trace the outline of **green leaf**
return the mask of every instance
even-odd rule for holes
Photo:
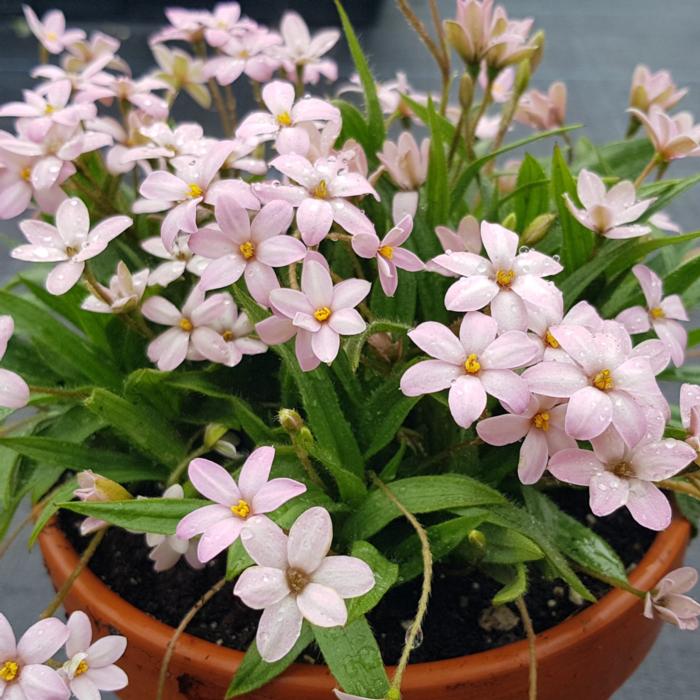
[[[517,222],[517,231],[522,232],[532,220],[548,210],[549,198],[549,182],[545,172],[539,163],[528,152],[524,158],[518,173],[516,184],[518,194],[514,198],[514,210]]]
[[[334,0],[341,22],[343,29],[364,93],[368,127],[368,139],[369,150],[367,154],[368,158],[373,159],[377,151],[381,150],[385,136],[385,127],[382,109],[377,94],[376,83],[354,30],[340,0]]]
[[[589,148],[584,157],[576,159],[574,165],[576,173],[583,168],[596,171],[606,176],[616,176],[622,179],[634,180],[654,154],[654,148],[649,138],[641,138],[637,139],[612,142],[599,148],[582,138],[579,143],[587,144]]]
[[[73,501],[60,503],[59,507],[87,516],[95,517],[122,528],[138,532],[168,535],[174,535],[177,524],[180,520],[195,509],[209,505],[209,501],[198,499],[178,499],[145,498],[131,500],[103,502]]]
[[[566,205],[563,195],[568,194],[574,203],[578,202],[576,190],[576,183],[570,172],[559,147],[555,145],[552,163],[551,182],[553,198],[558,211],[562,230],[561,262],[564,267],[564,275],[567,276],[576,270],[587,261],[593,248],[594,234],[577,221]]]
[[[426,531],[429,539],[431,553],[434,561],[438,561],[454,551],[468,536],[470,531],[480,526],[486,517],[482,514],[474,514],[476,515],[453,518],[442,523],[428,527]],[[402,542],[393,553],[393,558],[400,562],[400,582],[404,583],[422,574],[423,564],[420,541],[417,534],[413,534]]]
[[[36,460],[44,464],[52,465],[77,472],[86,469],[91,469],[108,478],[121,482],[144,480],[157,480],[163,478],[165,472],[132,456],[114,451],[71,443],[52,438],[39,436],[28,436],[24,437],[0,437],[0,444],[13,450],[17,453]]]
[[[285,671],[314,640],[314,635],[308,623],[304,622],[299,638],[288,654],[278,661],[271,663],[265,662],[261,657],[254,640],[250,645],[238,669],[235,674],[227,691],[226,699],[240,696],[251,692],[261,687],[271,681]]]
[[[387,487],[410,513],[424,513],[463,507],[505,503],[505,498],[500,493],[476,480],[469,477],[455,474],[412,477],[387,484]],[[374,489],[365,499],[361,506],[354,511],[344,524],[341,535],[346,542],[370,538],[393,520],[401,516],[401,510],[379,489]]]
[[[486,539],[485,553],[483,559],[484,563],[503,564],[514,564],[541,559],[544,555],[541,549],[528,537],[513,529],[501,527],[487,523],[479,526]]]
[[[359,365],[361,353],[368,337],[376,333],[380,333],[384,332],[399,335],[404,335],[411,329],[411,325],[390,320],[382,319],[371,322],[367,327],[363,333],[354,336],[350,336],[345,343],[344,348],[347,355],[353,372],[356,371]]]
[[[232,580],[238,576],[246,569],[255,563],[244,548],[239,537],[227,550],[226,577],[227,580]]]
[[[385,669],[378,646],[367,620],[363,616],[342,627],[324,628],[312,626],[314,636],[333,677],[346,692],[373,698],[383,697],[388,692],[389,686]]]
[[[35,524],[28,541],[28,547],[33,547],[39,535],[49,521],[59,509],[59,504],[70,498],[77,487],[77,482],[74,478],[59,486],[44,506],[35,522]]]
[[[358,541],[353,544],[351,555],[362,560],[368,564],[373,571],[375,579],[375,585],[369,592],[359,597],[347,601],[349,620],[366,614],[376,606],[396,581],[399,573],[399,566],[389,561],[372,545],[364,541]]]
[[[175,428],[157,412],[143,404],[134,404],[104,389],[95,389],[92,394],[85,402],[85,406],[121,434],[126,437],[135,448],[159,462],[172,468],[183,460],[187,452],[186,446]]]
[[[678,382],[683,383],[700,384],[700,365],[686,365],[678,368],[670,367],[658,376],[658,380]]]
[[[366,153],[371,153],[376,144],[363,114],[351,103],[341,99],[332,100],[332,104],[340,110],[342,122],[342,128],[336,143],[340,147],[350,139],[354,139],[362,146]]]
[[[507,567],[507,574],[505,569],[496,576],[493,575],[493,568],[486,567],[486,571],[504,585],[492,598],[492,602],[494,606],[498,606],[512,602],[526,593],[527,589],[527,569],[524,563],[517,563],[511,567]]]
[[[60,348],[61,357],[78,375],[84,377],[91,382],[102,386],[115,387],[119,386],[121,379],[115,368],[105,358],[90,347],[88,343],[55,318],[45,309],[24,298],[3,290],[0,294],[0,314],[10,314],[13,318],[19,335],[25,335],[32,338],[34,342],[50,342],[52,348]]]
[[[425,191],[427,198],[427,224],[432,228],[439,224],[445,224],[448,220],[450,201],[450,196],[448,180],[448,170],[442,133],[439,128],[437,114],[431,98],[429,96],[427,105],[428,125],[431,134],[428,167]]]
[[[656,199],[644,213],[644,219],[648,220],[650,216],[666,207],[670,202],[684,192],[696,185],[700,180],[700,174],[696,174],[685,178],[673,180],[664,180],[646,185],[640,188],[638,192],[639,199],[644,199],[650,197],[655,197]]]
[[[601,574],[611,580],[627,583],[627,577],[624,565],[616,553],[605,540],[572,517],[560,510],[547,496],[533,488],[523,487],[523,494],[529,511],[547,532],[549,532],[556,545],[571,559],[581,566],[590,571]]]
[[[696,532],[700,526],[700,500],[689,495],[675,493],[675,499],[677,504],[684,517],[690,522]]]

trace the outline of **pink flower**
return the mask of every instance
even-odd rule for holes
[[[527,92],[520,99],[514,120],[538,130],[548,130],[563,126],[566,118],[567,90],[565,83],[556,82],[551,84],[546,94],[534,89]]]
[[[61,648],[68,638],[69,633],[65,624],[56,618],[49,618],[39,621],[28,629],[17,643],[9,622],[0,612],[0,696],[7,700],[68,700],[70,692],[58,672],[44,664]]]
[[[644,406],[662,407],[663,403],[649,360],[645,357],[633,357],[629,336],[609,333],[592,333],[582,326],[560,325],[550,328],[550,334],[571,358],[571,362],[546,361],[526,370],[523,376],[534,393],[561,398],[569,398],[565,423],[566,433],[578,440],[589,440],[603,433],[610,424],[614,425],[629,446],[635,445],[643,436],[646,429]]]
[[[384,141],[383,150],[376,155],[388,172],[392,180],[402,191],[396,194],[393,202],[394,218],[396,222],[404,213],[414,217],[417,209],[418,201],[418,191],[425,181],[427,174],[430,143],[428,138],[423,139],[419,148],[411,132],[403,130],[396,144],[390,141]]]
[[[515,70],[511,65],[498,73],[497,77],[492,81],[491,92],[491,98],[495,104],[503,104],[509,101],[512,97],[515,78]],[[488,83],[488,67],[483,61],[481,67],[478,77],[479,85],[485,90]]]
[[[640,218],[655,199],[636,200],[636,193],[634,185],[628,181],[619,182],[607,192],[602,179],[595,173],[582,169],[578,176],[577,187],[577,194],[584,208],[580,209],[576,207],[568,194],[564,194],[566,205],[574,217],[585,227],[607,238],[622,239],[646,235],[652,230],[649,225],[628,225]]]
[[[660,211],[649,217],[648,221],[659,229],[673,233],[681,233],[681,226],[671,219],[671,217],[666,212]]]
[[[700,387],[688,383],[681,385],[680,394],[680,410],[682,425],[688,433],[688,437],[686,441],[696,452],[700,452]]]
[[[668,110],[675,106],[687,93],[687,89],[677,89],[672,79],[670,72],[663,70],[652,73],[646,65],[637,65],[633,74],[630,91],[629,106],[647,112],[652,105],[657,105],[663,109]]]
[[[627,110],[641,122],[654,146],[657,155],[664,161],[668,161],[685,157],[700,155],[700,126],[695,124],[692,114],[688,112],[682,112],[670,117],[659,105],[652,105],[646,114],[638,109],[632,108]]]
[[[96,107],[91,104],[84,104],[68,105],[72,89],[70,80],[58,80],[50,84],[45,97],[35,92],[28,90],[23,91],[24,102],[10,102],[0,107],[0,117],[17,117],[25,120],[25,127],[32,140],[39,141],[45,138],[54,123],[72,127],[77,126],[81,120],[90,119],[96,117]]]
[[[198,230],[196,217],[198,205],[203,202],[212,203],[210,185],[233,149],[233,144],[229,141],[222,141],[212,145],[205,156],[196,160],[192,166],[175,174],[165,171],[151,172],[141,185],[139,192],[145,199],[154,201],[142,204],[138,202],[133,206],[136,213],[169,210],[161,224],[161,234],[166,250],[171,248],[179,232],[194,233]]]
[[[161,534],[147,533],[145,537],[147,545],[152,548],[148,558],[154,562],[154,571],[159,572],[168,570],[175,566],[183,555],[192,568],[199,569],[204,566],[196,557],[196,541],[182,539],[175,535],[166,536]],[[166,489],[163,493],[161,498],[178,500],[184,498],[184,490],[180,484],[174,484]]]
[[[329,513],[324,508],[314,507],[304,512],[291,527],[288,536],[275,524],[267,518],[252,518],[243,529],[241,539],[246,550],[257,565],[246,569],[239,578],[233,592],[250,608],[263,610],[256,636],[256,645],[263,659],[270,663],[285,657],[299,637],[303,619],[323,628],[343,626],[347,623],[347,610],[344,599],[358,597],[370,591],[375,585],[374,575],[370,567],[358,558],[346,556],[328,556],[333,536],[333,527]]]
[[[593,513],[599,516],[608,515],[622,506],[626,506],[635,520],[644,527],[658,531],[666,529],[671,522],[672,510],[667,498],[653,482],[667,479],[684,469],[695,457],[695,451],[686,443],[673,439],[661,439],[663,432],[663,421],[659,427],[642,425],[643,433],[649,432],[650,437],[646,436],[632,447],[628,446],[617,431],[611,427],[591,440],[593,452],[576,448],[562,450],[553,456],[549,463],[549,471],[557,478],[568,483],[590,487],[590,506]]]
[[[473,311],[481,309],[490,304],[492,316],[498,321],[499,328],[503,330],[525,330],[529,324],[526,302],[556,311],[561,305],[561,292],[552,284],[541,278],[559,273],[563,268],[555,259],[533,250],[518,254],[518,235],[497,224],[492,224],[484,221],[481,225],[481,237],[490,261],[470,252],[455,252],[437,256],[434,262],[443,268],[462,277],[449,288],[445,297],[445,308],[454,311]]]
[[[356,254],[364,258],[376,258],[380,282],[384,293],[388,296],[393,296],[396,291],[398,283],[398,275],[397,268],[413,272],[424,270],[423,262],[412,252],[400,247],[410,236],[413,226],[413,221],[411,216],[407,214],[391,229],[381,241],[375,234],[358,234],[352,238],[352,247]]]
[[[85,299],[81,305],[82,309],[98,313],[112,313],[116,314],[130,312],[137,307],[144,293],[149,275],[149,269],[142,270],[132,276],[126,265],[121,260],[117,266],[117,273],[111,278],[109,288],[99,285],[100,296],[92,295]],[[110,300],[108,304],[105,298]]]
[[[81,71],[95,62],[123,72],[129,72],[128,64],[116,55],[120,45],[120,40],[96,30],[91,35],[89,40],[83,39],[73,42],[66,47],[70,55],[62,57],[62,62],[66,71],[76,72]],[[104,59],[109,59],[105,64]]]
[[[689,318],[680,297],[676,294],[663,298],[663,282],[656,273],[644,265],[639,264],[634,266],[632,270],[642,289],[648,307],[636,306],[627,309],[618,314],[616,320],[623,324],[630,334],[645,333],[653,328],[656,334],[668,347],[674,364],[678,367],[683,364],[685,357],[685,350],[687,343],[687,333],[679,321],[687,322]]]
[[[688,596],[681,595],[690,590],[698,583],[698,573],[694,568],[686,566],[672,571],[665,575],[653,590],[648,592],[645,599],[644,615],[652,620],[654,611],[665,621],[675,625],[683,630],[697,630],[699,625],[698,618],[700,614],[700,604]]]
[[[388,116],[396,114],[402,117],[420,121],[402,98],[403,95],[409,96],[415,101],[421,104],[427,104],[427,94],[416,92],[408,82],[405,72],[398,71],[394,80],[383,82],[376,82],[377,94],[383,113]],[[349,83],[342,86],[338,91],[339,95],[346,92],[363,93],[363,89],[358,75],[353,73]]]
[[[144,126],[139,129],[139,135],[147,138],[151,143],[129,149],[124,156],[124,161],[145,160],[164,157],[169,159],[179,156],[186,156],[203,157],[211,145],[210,141],[203,138],[203,128],[197,123],[185,123],[172,128],[166,122],[157,122],[148,126]]]
[[[306,248],[302,242],[291,236],[285,235],[294,217],[293,207],[287,202],[282,200],[272,201],[265,205],[251,222],[247,211],[238,204],[233,196],[221,194],[215,206],[215,214],[218,227],[206,227],[191,236],[189,244],[192,251],[207,258],[213,259],[202,274],[200,286],[205,290],[227,287],[244,275],[249,292],[259,303],[266,306],[271,289],[277,286],[277,279],[273,268],[287,266],[302,259],[306,253]]]
[[[149,359],[156,364],[161,371],[170,371],[175,369],[186,359],[198,360],[207,359],[213,362],[224,362],[228,355],[224,339],[210,327],[223,310],[227,295],[220,294],[214,295],[205,300],[205,292],[198,285],[192,289],[180,312],[170,301],[160,296],[150,297],[142,306],[142,314],[152,322],[172,327],[149,344],[147,351]]]
[[[252,80],[263,83],[268,82],[279,65],[279,61],[271,56],[270,49],[281,42],[280,36],[261,27],[257,27],[239,36],[232,37],[218,50],[223,54],[211,59],[205,64],[204,73],[207,78],[215,77],[218,83],[222,85],[229,85],[239,78],[244,73]]]
[[[132,219],[126,216],[116,216],[103,220],[90,231],[90,222],[87,207],[80,199],[74,197],[64,201],[57,209],[54,226],[40,220],[25,220],[20,223],[20,227],[29,244],[22,245],[12,250],[11,256],[20,260],[32,262],[60,262],[48,275],[46,281],[46,288],[51,294],[58,295],[64,294],[76,284],[82,275],[85,265],[85,261],[98,255],[106,249],[110,241],[132,225]]]
[[[441,225],[435,228],[435,232],[445,253],[467,252],[479,255],[482,247],[479,222],[473,215],[465,215],[460,221],[456,230]],[[434,259],[425,264],[427,270],[446,276],[459,276],[441,267]]]
[[[534,484],[541,478],[546,468],[549,457],[562,450],[576,447],[576,441],[565,433],[564,426],[566,406],[557,400],[533,395],[527,408],[521,415],[510,413],[485,419],[479,422],[476,427],[477,433],[482,440],[491,445],[500,446],[513,443],[525,438],[521,447],[518,468],[518,476],[523,484]]]
[[[450,412],[458,425],[466,429],[482,414],[486,406],[487,394],[492,395],[505,404],[515,413],[522,413],[528,408],[530,393],[524,380],[511,370],[526,365],[537,356],[538,348],[522,331],[508,331],[496,338],[498,327],[495,320],[479,312],[470,312],[463,317],[458,338],[444,325],[434,322],[422,323],[408,334],[415,344],[434,359],[420,362],[409,368],[401,378],[400,389],[406,396],[415,396],[437,392],[449,388],[449,402]]]
[[[302,156],[295,154],[279,155],[269,164],[299,184],[295,185],[281,185],[273,183],[255,183],[252,189],[264,203],[277,199],[284,199],[297,208],[296,221],[303,240],[309,246],[317,245],[326,237],[334,221],[351,234],[374,233],[374,225],[363,212],[345,198],[370,194],[379,199],[374,189],[365,178],[357,173],[349,172],[345,161],[335,157],[321,158],[312,163]]]
[[[76,475],[79,488],[73,491],[73,496],[83,501],[99,502],[127,500],[132,498],[131,494],[119,484],[96,473],[91,470],[83,470]],[[83,536],[90,534],[106,526],[106,522],[90,516],[81,521],[80,531]]]
[[[354,307],[366,297],[370,290],[370,283],[365,280],[349,279],[334,285],[328,270],[316,260],[307,260],[303,266],[301,284],[301,291],[283,288],[274,289],[270,292],[269,301],[274,310],[291,321],[294,327],[302,331],[297,336],[297,356],[303,370],[314,369],[320,362],[331,363],[337,356],[340,346],[340,336],[360,334],[366,329],[366,323]]]
[[[168,90],[170,85],[162,80],[151,77],[145,77],[138,80],[134,80],[126,76],[116,76],[106,73],[100,73],[91,84],[86,86],[77,94],[75,99],[77,103],[92,103],[100,100],[110,105],[114,98],[127,101],[154,119],[164,120],[168,117],[169,111],[168,103],[162,98],[153,93],[157,90]]]
[[[58,10],[49,10],[40,21],[34,11],[28,5],[22,5],[23,12],[29,28],[42,45],[52,54],[60,54],[69,46],[77,41],[84,39],[85,35],[84,31],[77,29],[65,29],[65,18],[62,12]]]
[[[29,402],[30,392],[29,388],[26,383],[19,375],[12,371],[0,368],[0,406],[7,408],[16,409],[24,407]],[[0,318],[0,360],[2,360],[6,352],[9,340],[14,332],[14,322],[12,317],[8,315],[2,315]]]
[[[239,312],[237,307],[230,295],[224,295],[226,298],[222,306],[219,316],[211,321],[210,328],[219,334],[224,341],[227,353],[221,364],[232,367],[240,363],[243,356],[261,354],[267,351],[267,345],[259,340],[250,337],[254,331],[254,326],[244,311]]]
[[[211,105],[211,95],[205,84],[207,80],[204,74],[204,62],[179,49],[170,49],[162,44],[155,44],[150,47],[161,70],[154,73],[154,79],[162,81],[171,87],[173,91],[185,91],[201,108],[208,109]]]
[[[211,46],[217,48],[226,44],[232,36],[241,34],[254,27],[252,21],[241,17],[240,6],[237,2],[224,2],[215,4],[212,13],[202,13],[202,23],[205,27],[204,36],[207,43]]]
[[[332,82],[337,81],[338,73],[336,62],[330,59],[324,59],[323,56],[334,47],[340,37],[340,31],[333,29],[323,30],[318,32],[312,37],[306,24],[303,19],[296,11],[286,11],[281,20],[280,29],[284,44],[275,48],[275,53],[282,62],[282,66],[290,80],[295,80],[297,68],[301,69],[302,81],[306,84],[317,84],[321,76]]]
[[[88,617],[83,611],[76,611],[70,615],[67,624],[69,635],[66,645],[66,652],[68,659],[61,668],[60,673],[77,700],[99,700],[101,691],[112,691],[124,689],[128,684],[128,678],[125,672],[114,664],[123,655],[127,645],[126,637],[115,635],[104,636],[92,643],[92,627]]]
[[[205,497],[212,500],[214,504],[197,509],[183,518],[178,524],[175,534],[183,540],[202,534],[198,547],[198,558],[203,563],[208,562],[237,540],[249,518],[272,512],[288,501],[306,491],[306,485],[287,478],[268,479],[275,455],[274,447],[260,447],[252,452],[242,467],[238,484],[224,468],[209,460],[201,458],[192,460],[189,465],[188,474],[193,486]]]
[[[493,0],[457,0],[456,20],[445,20],[445,28],[448,39],[466,63],[479,66],[484,59],[488,66],[495,70],[517,63],[531,55],[535,50],[535,45],[527,40],[533,21],[529,19],[518,21],[509,20],[504,8],[500,6],[493,7]]]
[[[259,111],[250,113],[239,126],[235,134],[241,138],[256,138],[260,140],[275,140],[275,148],[281,154],[295,153],[306,156],[310,147],[309,134],[303,129],[299,128],[300,123],[326,121],[340,122],[341,117],[338,108],[318,98],[308,97],[295,102],[295,90],[291,83],[280,81],[274,81],[265,85],[262,90],[262,99],[269,112]]]
[[[186,270],[196,276],[200,276],[210,261],[203,257],[193,254],[188,245],[187,236],[181,236],[176,238],[170,251],[166,249],[160,237],[152,237],[141,242],[141,247],[151,255],[166,261],[151,271],[148,281],[149,286],[158,285],[166,287],[172,282],[180,278]]]

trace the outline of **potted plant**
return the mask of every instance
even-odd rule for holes
[[[32,498],[30,545],[39,540],[57,595],[18,643],[6,617],[0,614],[0,697],[87,700],[112,689],[125,698],[374,698],[606,698],[627,678],[651,647],[662,620],[695,630],[700,605],[686,595],[698,576],[681,561],[699,500],[700,391],[684,361],[696,337],[683,326],[698,299],[696,233],[676,233],[663,208],[700,178],[665,179],[670,163],[700,149],[700,133],[688,114],[667,114],[683,96],[667,74],[640,67],[633,77],[627,138],[609,145],[573,140],[562,83],[543,93],[527,87],[542,58],[544,37],[488,1],[458,0],[456,16],[426,27],[405,1],[399,7],[438,66],[442,90],[435,96],[414,92],[404,78],[377,84],[341,4],[336,7],[359,77],[340,94],[362,93],[363,104],[306,95],[323,78],[336,79],[336,67],[325,54],[341,36],[333,29],[312,36],[297,13],[283,15],[279,33],[249,21],[234,2],[211,11],[173,9],[151,43],[158,69],[134,78],[111,37],[67,28],[62,14],[24,14],[40,45],[39,86],[0,110],[16,127],[0,136],[0,217],[19,216],[25,240],[11,255],[34,264],[0,291],[2,371],[2,534],[22,500]],[[222,135],[206,135],[197,123],[176,124],[169,115],[175,100],[191,99],[220,113]],[[259,109],[238,116],[235,90],[249,80]],[[658,379],[683,381],[677,410],[663,397]],[[537,158],[527,146],[554,139],[551,156]],[[515,123],[536,130],[519,140],[506,139]],[[70,614],[66,624],[55,615],[62,604]],[[518,148],[518,164],[500,157]]]

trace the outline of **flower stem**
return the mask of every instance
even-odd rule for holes
[[[529,689],[528,700],[537,700],[537,674],[536,637],[533,625],[523,597],[519,596],[515,601],[516,606],[518,609],[525,632],[528,640],[529,658]]]
[[[187,455],[174,469],[169,478],[167,484],[169,486],[178,483],[183,473],[187,468],[190,462],[194,459],[204,454],[209,451],[209,447],[201,446]]]
[[[407,633],[404,647],[391,684],[391,688],[400,691],[402,678],[408,664],[410,655],[413,650],[416,638],[421,629],[422,623],[426,613],[431,589],[433,562],[429,539],[427,533],[415,517],[401,502],[396,496],[381,480],[374,472],[370,472],[370,477],[372,481],[401,512],[415,530],[421,544],[421,551],[423,562],[423,582],[416,615]]]
[[[663,489],[692,496],[700,500],[700,489],[696,485],[680,481],[666,480],[655,482],[658,487]]]
[[[86,398],[90,395],[90,391],[78,389],[74,390],[63,389],[56,387],[49,387],[34,385],[29,385],[30,392],[35,393],[39,393],[62,397],[69,398],[75,398],[82,399]]]
[[[59,590],[54,598],[44,611],[40,614],[39,619],[44,619],[52,616],[62,603],[72,587],[75,581],[85,568],[94,554],[105,535],[108,528],[104,528],[95,533],[83,553],[76,567]]]
[[[156,700],[162,700],[168,668],[175,649],[175,645],[191,621],[200,610],[208,603],[211,598],[223,588],[227,581],[225,576],[218,581],[207,591],[202,596],[190,609],[183,618],[168,643],[164,657],[161,665],[156,696]]]
[[[638,189],[647,177],[660,162],[659,157],[657,153],[655,153],[639,175],[634,182],[635,188]]]
[[[213,77],[208,80],[208,86],[213,98],[216,109],[219,116],[222,129],[225,137],[229,136],[232,130],[229,122],[228,115],[219,86],[215,78]],[[203,60],[207,60],[207,52],[205,43],[202,40],[195,42],[194,47],[198,57]]]

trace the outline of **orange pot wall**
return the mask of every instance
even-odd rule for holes
[[[540,700],[606,700],[632,673],[649,652],[662,623],[644,618],[640,601],[630,594],[615,589],[590,608],[537,636]],[[527,697],[528,677],[528,645],[523,641],[483,653],[450,660],[412,665],[405,673],[403,700],[522,700]],[[67,610],[83,609],[90,616],[99,634],[122,633],[130,640],[122,664],[130,679],[130,686],[118,695],[124,700],[153,700],[155,694],[160,663],[173,629],[153,619],[121,599],[88,570],[78,578],[66,600]],[[165,695],[166,700],[222,700],[229,682],[244,655],[186,634],[179,641],[171,662]],[[334,681],[325,668],[295,664],[282,676],[264,688],[246,697],[250,700],[331,700]],[[667,572],[681,564],[689,535],[689,524],[677,517],[669,529],[659,535],[640,564],[630,576],[632,583],[641,589],[649,589]],[[41,535],[40,544],[53,584],[58,587],[65,581],[77,563],[77,555],[61,531],[50,525]]]

